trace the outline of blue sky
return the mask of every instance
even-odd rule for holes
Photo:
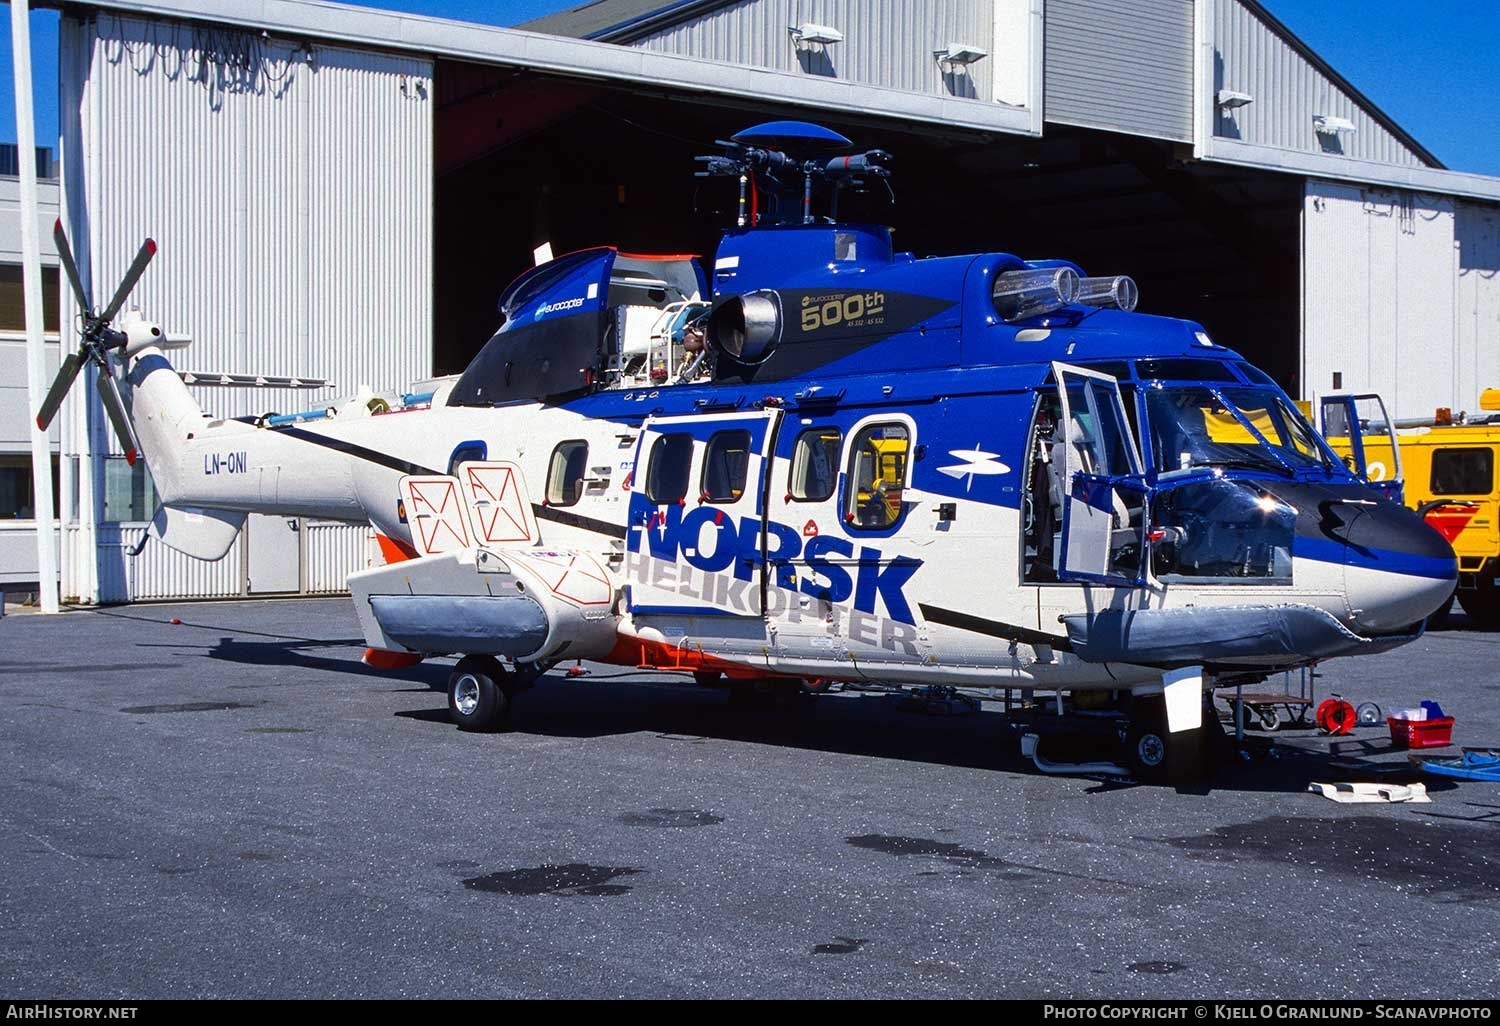
[[[1500,36],[1500,4],[1489,0],[1427,0],[1264,0],[1266,6],[1336,69],[1450,168],[1500,176],[1500,60],[1495,45]],[[582,0],[367,0],[367,6],[508,26],[578,4]],[[56,135],[56,12],[33,12],[34,69],[37,81],[38,138],[46,146]],[[4,30],[0,35],[0,69],[5,85],[0,117],[0,141],[15,141],[8,9]]]

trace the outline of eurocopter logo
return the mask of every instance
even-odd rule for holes
[[[550,313],[580,308],[586,302],[582,296],[571,299],[542,305],[534,312],[534,319],[538,319]]]
[[[667,563],[684,563],[707,574],[732,572],[734,581],[752,582],[763,559],[775,569],[771,579],[776,586],[836,604],[852,601],[853,609],[874,615],[880,603],[886,616],[903,624],[916,623],[904,593],[904,586],[921,566],[923,561],[905,556],[887,557],[878,549],[865,545],[856,546],[849,540],[827,533],[805,538],[801,529],[773,522],[767,523],[766,554],[761,554],[761,519],[743,516],[737,523],[721,510],[705,505],[684,513],[681,506],[644,509],[645,521],[631,525],[628,550]],[[742,592],[726,580],[725,596]]]
[[[965,479],[965,491],[970,490],[975,475],[987,476],[1009,474],[1010,468],[999,461],[998,454],[984,451],[977,446],[970,450],[950,450],[949,455],[959,460],[959,464],[937,468],[939,472],[949,477]]]

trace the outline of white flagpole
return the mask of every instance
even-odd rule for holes
[[[25,321],[27,341],[27,374],[33,472],[34,513],[38,551],[39,596],[43,613],[59,612],[58,572],[52,504],[53,488],[49,436],[36,425],[34,417],[42,403],[48,384],[45,378],[44,321],[38,229],[39,215],[29,22],[29,0],[10,0],[16,117],[21,193],[21,226]]]

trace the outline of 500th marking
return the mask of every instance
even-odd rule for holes
[[[823,299],[808,296],[802,299],[801,330],[805,332],[847,323],[857,325],[866,317],[883,316],[884,294],[879,292],[866,293],[852,293],[840,298],[836,296]]]

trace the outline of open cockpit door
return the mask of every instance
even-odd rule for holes
[[[1058,563],[1058,579],[1127,585],[1137,583],[1144,573],[1141,559],[1146,493],[1140,462],[1116,380],[1105,373],[1054,362],[1052,366],[1062,412],[1053,437],[1053,464],[1063,469],[1062,542]]]
[[[1394,502],[1404,501],[1404,480],[1394,423],[1388,415],[1382,399],[1376,394],[1325,395],[1321,400],[1321,426],[1324,437],[1336,445],[1347,444],[1350,454],[1345,460],[1359,479]]]

